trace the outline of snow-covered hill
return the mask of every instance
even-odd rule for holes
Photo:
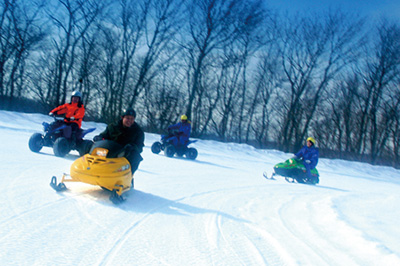
[[[392,168],[372,166],[368,164],[322,159],[317,167],[321,175],[319,185],[313,186],[288,183],[281,178],[273,182],[262,177],[263,170],[271,172],[273,165],[286,159],[292,155],[272,150],[260,150],[244,145],[199,140],[195,145],[200,153],[196,161],[151,154],[150,145],[159,139],[158,135],[146,134],[146,146],[143,153],[144,160],[135,175],[135,190],[125,193],[126,201],[119,205],[112,205],[107,192],[98,187],[80,183],[67,183],[68,191],[56,193],[49,185],[52,175],[61,176],[79,156],[74,151],[65,158],[54,157],[52,149],[46,147],[39,153],[30,152],[27,142],[31,134],[42,130],[41,123],[52,119],[43,115],[0,111],[1,163],[0,190],[0,265],[237,265],[400,265],[400,171]],[[96,127],[90,138],[102,131],[106,125],[84,122],[83,128]]]

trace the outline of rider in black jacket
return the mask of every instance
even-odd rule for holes
[[[144,132],[136,122],[135,124],[136,112],[132,108],[128,108],[122,115],[121,119],[115,123],[108,125],[106,129],[99,135],[94,137],[94,141],[104,140],[105,139],[114,141],[121,145],[125,148],[125,157],[131,163],[132,174],[138,169],[140,161],[144,160],[140,154],[143,150],[144,144]]]

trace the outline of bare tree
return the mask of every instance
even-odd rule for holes
[[[53,46],[54,48],[53,55],[55,59],[52,63],[54,70],[51,70],[52,75],[49,82],[52,89],[49,89],[46,97],[51,104],[58,105],[62,103],[66,100],[72,71],[75,66],[75,61],[76,51],[81,40],[93,24],[103,7],[104,2],[100,2],[92,0],[57,0],[57,7],[51,7],[47,14],[53,23],[57,35],[53,35]],[[75,83],[78,78],[74,78],[76,79],[71,83]],[[58,11],[54,13],[54,8]]]
[[[95,92],[99,85],[98,78],[97,76],[100,74],[98,66],[100,65],[101,58],[99,58],[100,51],[98,38],[100,35],[100,30],[98,27],[94,27],[92,30],[88,30],[87,34],[81,38],[80,42],[80,46],[76,54],[77,59],[76,68],[76,74],[75,74],[78,78],[74,85],[74,90],[78,90],[82,92],[82,101],[86,108],[86,116],[91,113],[94,115],[98,110],[96,107],[87,105],[91,102],[94,103],[99,95]]]
[[[361,20],[353,22],[349,22],[349,16],[339,11],[322,16],[298,18],[289,21],[283,33],[281,52],[282,56],[282,65],[288,85],[281,91],[283,107],[286,108],[285,114],[281,122],[282,125],[279,138],[281,146],[284,150],[289,150],[291,144],[298,146],[304,141],[304,137],[309,131],[309,127],[321,98],[328,87],[330,82],[339,72],[342,68],[348,64],[348,60],[353,58],[352,56],[357,44],[358,32],[362,24]]]
[[[4,82],[5,80],[5,76],[7,64],[11,57],[14,52],[13,39],[14,38],[12,29],[13,27],[10,17],[9,11],[12,5],[11,1],[1,1],[0,34],[0,96],[6,95]]]
[[[256,69],[249,75],[252,82],[250,82],[252,89],[247,97],[249,102],[246,107],[247,111],[247,125],[245,133],[245,142],[250,142],[251,136],[258,141],[259,146],[268,141],[269,133],[271,106],[270,102],[272,94],[275,88],[280,86],[279,54],[277,53],[278,27],[278,17],[274,14],[270,14],[267,20],[263,20],[264,23],[255,28],[252,34],[255,34],[255,39],[253,51],[256,52],[249,58],[253,61],[256,53],[259,57]],[[246,94],[246,85],[243,85],[243,99]],[[245,83],[247,84],[248,75],[244,75]],[[254,63],[245,63],[250,66]],[[261,52],[257,53],[260,49]],[[240,109],[246,109],[244,107]]]
[[[172,60],[179,52],[178,47],[171,44],[175,36],[183,24],[183,8],[186,0],[149,0],[148,2],[150,10],[149,10],[144,34],[145,44],[144,55],[137,60],[137,72],[135,84],[133,86],[129,91],[130,96],[127,104],[131,106],[134,105],[139,95],[148,83],[161,71],[165,71]]]
[[[387,111],[385,111],[386,102],[392,97],[393,93],[391,88],[398,86],[395,82],[400,70],[400,28],[397,24],[384,21],[377,29],[378,37],[372,48],[367,50],[365,68],[363,71],[363,88],[362,101],[363,109],[360,117],[361,123],[361,130],[358,134],[364,134],[364,138],[358,137],[359,141],[357,146],[359,154],[366,151],[370,153],[371,157],[373,163],[381,153],[386,143],[389,133],[390,127],[388,127],[390,122],[390,117],[387,117]],[[370,143],[363,142],[363,139]],[[368,132],[368,134],[361,133]]]
[[[183,100],[180,89],[181,85],[179,79],[171,79],[171,74],[176,71],[174,67],[172,67],[161,74],[164,74],[157,76],[157,81],[153,84],[149,82],[149,86],[145,88],[144,107],[145,112],[141,114],[141,117],[147,118],[147,124],[146,129],[151,132],[165,132],[168,126],[176,121],[178,115],[182,110],[183,104]]]
[[[121,61],[119,52],[121,48],[121,36],[112,27],[108,27],[105,25],[100,25],[99,40],[99,56],[102,60],[100,61],[98,66],[100,75],[94,83],[98,84],[96,85],[97,94],[101,97],[98,97],[97,105],[99,106],[100,112],[99,116],[102,117],[102,121],[112,121],[115,117],[117,106],[117,100],[120,96],[118,82],[118,78],[120,71],[120,63]]]
[[[84,103],[88,103],[91,96],[100,96],[92,99],[92,103],[93,108],[90,108],[93,114],[102,117],[102,120],[107,122],[112,121],[119,115],[129,101],[129,88],[133,87],[134,60],[140,45],[141,39],[145,30],[146,18],[148,16],[150,1],[137,2],[137,1],[122,0],[117,4],[112,4],[103,7],[104,14],[108,10],[109,13],[104,17],[97,16],[95,27],[89,28],[79,41],[79,47],[75,53],[75,62],[76,76],[82,80],[82,83],[74,82],[73,86],[84,90]],[[115,10],[120,10],[120,13],[115,14]],[[98,93],[92,93],[94,88]],[[136,15],[141,13],[141,17]]]
[[[249,3],[242,10],[238,16],[236,27],[240,33],[235,44],[235,49],[238,53],[238,60],[242,67],[241,75],[242,73],[240,92],[240,97],[239,101],[240,105],[238,116],[238,121],[236,133],[240,143],[243,139],[248,142],[250,133],[249,128],[254,112],[254,105],[251,105],[249,91],[248,78],[248,70],[251,66],[250,61],[255,53],[264,45],[276,40],[273,32],[275,32],[273,19],[265,8],[263,1],[256,1]],[[247,125],[247,131],[245,125],[247,119]]]
[[[318,128],[324,123],[331,130],[326,132],[326,135],[321,140],[322,146],[331,148],[332,149],[336,149],[340,152],[343,151],[349,153],[355,153],[355,137],[358,131],[358,118],[357,114],[358,112],[357,105],[360,86],[360,81],[354,74],[353,77],[344,78],[332,87],[332,92],[327,101],[330,105],[330,108],[326,108],[327,113],[325,117],[327,117],[326,121],[320,121]]]
[[[216,72],[218,67],[216,63],[224,61],[220,59],[225,47],[229,46],[238,41],[239,36],[249,34],[250,28],[255,27],[259,18],[258,13],[261,7],[261,1],[247,1],[232,0],[228,1],[216,0],[202,0],[198,1],[192,1],[188,6],[189,23],[187,29],[182,37],[182,46],[185,50],[186,54],[188,89],[188,98],[186,110],[186,114],[194,120],[193,127],[194,134],[197,134],[199,128],[208,123],[201,114],[209,114],[207,110],[202,110],[204,91],[210,89],[203,85],[212,81],[217,82],[218,78],[211,74]],[[206,72],[212,76],[207,76],[208,81],[204,81]],[[198,120],[203,118],[203,123]],[[211,92],[206,94],[213,95]]]
[[[400,92],[398,89],[393,95],[391,99],[391,113],[390,115],[393,119],[393,123],[390,136],[391,142],[389,147],[391,147],[394,160],[393,164],[397,167],[400,163]],[[399,83],[400,79],[399,77],[398,81]]]
[[[249,109],[251,114],[247,130],[249,135],[251,128],[254,133],[256,139],[259,145],[266,145],[270,140],[270,136],[276,135],[278,132],[271,127],[272,122],[273,124],[272,114],[274,111],[274,94],[277,88],[281,87],[281,77],[280,75],[281,71],[279,63],[279,55],[276,51],[274,44],[264,47],[266,48],[263,55],[262,55],[258,64],[254,78],[255,84],[255,92]]]
[[[13,62],[10,70],[8,82],[9,91],[8,94],[12,100],[16,92],[18,97],[22,95],[22,88],[24,87],[25,77],[25,67],[26,61],[30,53],[34,52],[38,45],[42,42],[46,35],[46,34],[39,23],[39,18],[38,18],[43,10],[43,4],[39,2],[37,3],[33,2],[28,5],[23,3],[19,5],[17,3],[13,3],[10,9],[10,16],[13,25],[14,45],[15,51],[13,54]]]
[[[178,31],[182,24],[182,14],[183,0],[170,0],[166,1],[156,0],[143,0],[139,1],[121,0],[118,8],[120,12],[118,17],[111,17],[107,22],[101,25],[103,39],[100,43],[103,51],[100,53],[105,57],[104,64],[100,67],[104,77],[104,87],[99,89],[104,98],[102,103],[101,114],[108,121],[112,120],[127,106],[136,106],[142,92],[145,97],[150,94],[151,84],[156,88],[160,87],[151,80],[159,75],[163,75],[178,52],[178,47],[173,45],[173,37]],[[148,101],[143,98],[141,105]]]
[[[215,49],[226,46],[227,42],[232,41],[232,29],[229,29],[227,23],[232,13],[232,5],[236,5],[235,1],[207,0],[189,2],[188,9],[189,23],[187,32],[191,35],[187,44],[183,45],[188,54],[188,78],[189,82],[188,95],[188,100],[186,114],[190,119],[192,116],[193,106],[197,97],[201,92],[202,73],[207,63],[207,59]],[[198,125],[195,121],[193,131],[195,131]],[[187,38],[185,33],[183,40],[186,44]]]
[[[232,125],[233,121],[237,118],[238,111],[240,108],[239,102],[240,102],[239,94],[241,71],[243,70],[241,65],[234,61],[235,57],[231,55],[227,57],[226,62],[224,63],[220,73],[218,85],[215,89],[219,95],[216,97],[219,101],[219,102],[214,111],[216,114],[216,118],[213,119],[214,127],[219,138],[224,141],[228,140],[232,140]]]

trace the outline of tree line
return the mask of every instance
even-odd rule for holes
[[[322,156],[361,160],[400,166],[400,26],[398,21],[383,18],[375,20],[339,10],[329,10],[317,13],[289,15],[269,8],[267,0],[121,0],[117,1],[77,0],[3,0],[0,5],[0,109],[46,112],[58,105],[68,101],[72,91],[80,89],[87,112],[86,119],[108,122],[114,121],[126,107],[134,107],[138,114],[137,120],[146,131],[161,133],[182,114],[186,114],[192,122],[192,136],[244,143],[291,152],[299,148],[307,136],[316,137]]]

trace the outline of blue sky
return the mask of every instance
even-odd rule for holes
[[[357,12],[363,15],[372,16],[370,17],[378,18],[383,15],[389,18],[394,18],[400,20],[400,0],[346,0],[279,0],[265,0],[267,4],[274,8],[277,8],[282,11],[287,10],[290,12],[305,12],[310,11],[312,12],[317,11],[317,12],[331,8],[335,9],[339,8],[343,10],[353,12]]]

